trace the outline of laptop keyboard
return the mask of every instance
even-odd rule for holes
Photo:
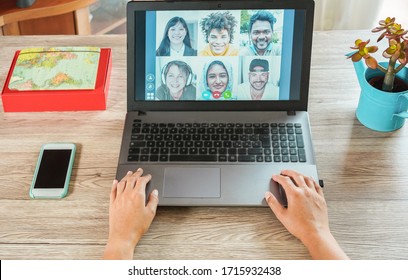
[[[136,118],[133,122],[132,132],[127,161],[136,162],[242,162],[248,163],[273,162],[306,162],[302,127],[300,123],[146,123]]]

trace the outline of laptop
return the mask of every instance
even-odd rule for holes
[[[267,190],[279,195],[277,184],[271,180],[271,176],[285,169],[292,169],[312,177],[317,181],[318,177],[307,109],[314,8],[314,0],[236,1],[177,1],[134,1],[127,4],[127,111],[116,177],[121,179],[127,172],[142,167],[145,174],[152,174],[152,179],[147,186],[146,192],[150,193],[153,188],[159,189],[159,205],[168,206],[267,206],[263,196]]]

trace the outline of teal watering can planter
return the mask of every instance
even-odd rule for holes
[[[366,127],[376,131],[385,132],[395,131],[403,126],[407,117],[408,119],[408,90],[400,92],[388,92],[380,90],[372,86],[368,81],[375,77],[384,76],[384,73],[379,70],[368,68],[362,60],[353,63],[361,89],[361,93],[356,113],[357,119]],[[408,85],[408,68],[406,67],[398,72],[396,76]],[[388,63],[384,62],[380,62],[381,65],[387,68]]]

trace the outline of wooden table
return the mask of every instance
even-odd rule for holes
[[[0,36],[3,35],[90,35],[91,31],[89,13],[89,6],[98,0],[36,0],[32,6],[25,8],[20,8],[16,6],[16,0],[1,0],[0,5]]]
[[[110,188],[115,175],[126,109],[126,41],[123,35],[106,36],[1,37],[0,85],[3,85],[14,52],[19,48],[33,46],[90,45],[113,48],[113,65],[107,111],[93,112],[0,113],[0,259],[97,259],[101,257],[108,235],[108,205]],[[408,259],[408,126],[392,133],[378,133],[365,128],[356,120],[355,113],[359,95],[359,88],[351,61],[344,58],[358,33],[361,38],[371,38],[368,31],[315,32],[310,88],[310,117],[320,177],[324,179],[332,232],[349,256],[354,259]],[[149,231],[137,246],[134,258],[139,259],[309,259],[308,252],[298,240],[289,234],[268,208],[216,207],[159,207],[156,217]],[[28,193],[40,147],[44,142],[71,141],[77,143],[78,150],[68,197],[61,200],[31,200]]]

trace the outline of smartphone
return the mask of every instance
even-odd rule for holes
[[[76,149],[76,145],[72,143],[49,143],[42,145],[34,174],[33,180],[30,189],[30,198],[64,198],[68,192],[68,188],[70,180]]]

